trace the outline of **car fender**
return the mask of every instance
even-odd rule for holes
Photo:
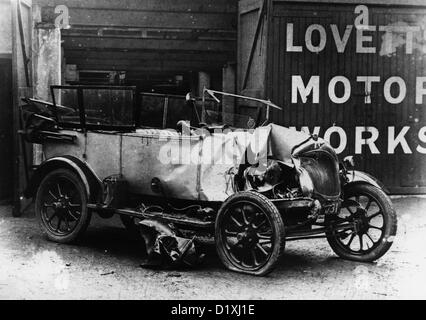
[[[31,198],[35,196],[40,183],[47,174],[55,169],[64,168],[70,169],[78,175],[85,186],[88,199],[93,202],[98,200],[102,190],[102,183],[90,167],[84,162],[73,156],[61,156],[59,157],[55,157],[47,160],[40,165],[34,173],[30,180],[28,185],[24,192],[24,196],[27,198]]]
[[[376,178],[369,174],[363,171],[351,170],[346,173],[346,181],[344,185],[345,187],[350,184],[361,183],[366,183],[374,186],[380,189],[381,189],[387,193],[389,193],[389,190],[385,187],[383,183]]]

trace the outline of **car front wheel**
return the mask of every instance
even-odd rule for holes
[[[87,196],[86,189],[82,181],[73,171],[66,169],[57,169],[46,175],[39,187],[36,196],[35,207],[36,215],[43,231],[50,240],[61,243],[70,243],[79,239],[86,230],[91,218],[91,214],[87,207]]]
[[[345,196],[341,211],[334,221],[343,224],[351,224],[353,227],[343,232],[336,234],[328,234],[327,239],[333,251],[342,258],[355,261],[364,262],[371,262],[377,260],[389,250],[393,242],[397,229],[397,219],[395,211],[389,198],[382,190],[374,186],[366,184],[349,185],[345,191]]]
[[[217,216],[215,226],[215,241],[218,254],[222,262],[228,269],[249,274],[262,276],[267,274],[272,271],[284,251],[285,239],[284,226],[283,221],[278,210],[268,198],[256,192],[241,192],[235,194],[226,200],[220,209]]]

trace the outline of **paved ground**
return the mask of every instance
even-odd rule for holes
[[[400,219],[397,237],[391,251],[375,264],[365,264],[346,261],[336,258],[324,239],[288,243],[285,256],[280,266],[269,277],[260,278],[229,272],[223,268],[213,250],[203,265],[195,270],[150,270],[139,267],[144,254],[137,243],[131,239],[118,220],[107,220],[93,219],[84,241],[78,245],[61,245],[47,241],[41,234],[37,222],[31,213],[21,218],[11,218],[11,207],[0,206],[0,299],[7,299],[390,299],[394,298],[409,299],[426,299],[426,199],[412,198],[393,199]]]

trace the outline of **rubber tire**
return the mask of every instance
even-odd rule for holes
[[[359,194],[363,195],[367,194],[374,199],[381,208],[384,214],[383,219],[385,227],[383,237],[380,244],[369,253],[362,255],[355,255],[345,250],[338,243],[335,236],[328,236],[327,241],[334,252],[340,257],[344,259],[360,262],[372,262],[383,256],[390,248],[397,231],[397,217],[391,201],[384,191],[372,185],[363,183],[361,184],[356,184],[348,185],[347,189],[345,189],[345,197],[349,198]],[[388,241],[389,237],[392,241]]]
[[[278,210],[272,202],[265,196],[256,192],[248,191],[247,191],[234,194],[225,201],[219,210],[215,223],[215,237],[216,249],[219,257],[224,266],[230,270],[243,273],[259,276],[264,276],[272,271],[283,254],[285,247],[285,230],[282,218]],[[264,210],[264,213],[268,215],[272,223],[272,227],[275,235],[275,241],[273,245],[273,251],[267,263],[258,270],[250,271],[240,269],[231,262],[224,251],[222,244],[220,225],[224,215],[227,211],[227,207],[231,205],[235,202],[240,202],[246,200],[248,200],[255,203]]]
[[[78,175],[72,171],[67,169],[56,169],[47,174],[40,184],[37,191],[35,202],[35,213],[44,234],[52,241],[66,244],[75,242],[81,239],[87,228],[90,223],[91,217],[91,211],[87,207],[88,200],[87,197],[87,192],[84,184]],[[69,179],[76,186],[82,200],[82,207],[80,220],[74,230],[70,234],[63,236],[59,236],[52,233],[50,231],[41,217],[41,193],[43,189],[49,182],[52,179],[59,176]]]

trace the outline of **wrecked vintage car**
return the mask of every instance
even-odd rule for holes
[[[380,182],[366,173],[355,170],[351,157],[341,162],[330,145],[318,137],[270,123],[269,118],[272,109],[282,109],[270,101],[205,89],[202,98],[149,94],[137,95],[135,87],[52,86],[53,103],[32,99],[24,99],[22,136],[28,142],[42,144],[42,161],[32,174],[24,197],[35,199],[35,210],[42,229],[50,240],[62,243],[77,241],[84,233],[94,212],[106,219],[119,214],[124,225],[134,234],[143,233],[148,252],[167,256],[171,262],[195,263],[195,244],[200,237],[214,238],[218,255],[224,266],[231,270],[256,275],[267,275],[282,257],[286,242],[305,239],[326,238],[336,254],[345,259],[363,262],[374,261],[386,253],[391,246],[397,229],[396,213]],[[223,106],[233,99],[244,102],[239,104],[246,112],[240,115],[229,112]],[[152,230],[153,237],[146,237],[147,231]]]

